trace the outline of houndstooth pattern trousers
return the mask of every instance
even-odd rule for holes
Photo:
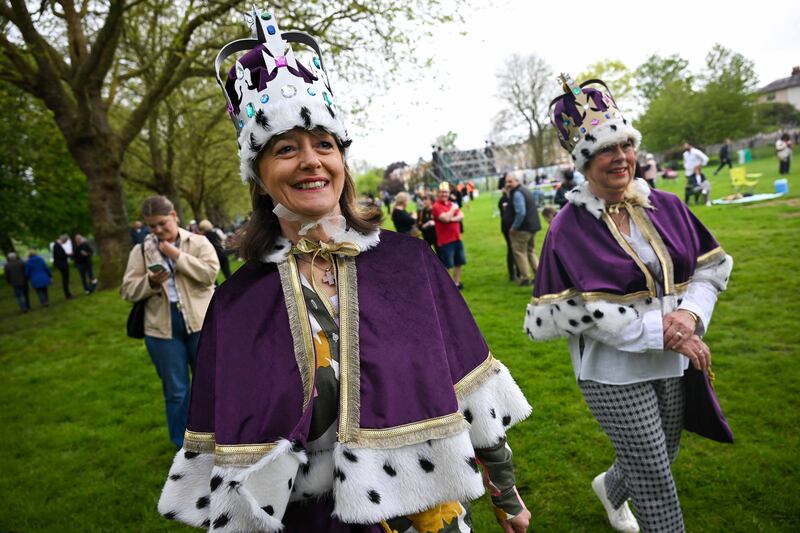
[[[609,438],[616,453],[616,460],[606,473],[605,484],[607,496],[616,509],[630,498],[641,530],[648,533],[685,531],[679,500],[671,471],[671,464],[677,456],[683,423],[684,393],[682,378],[668,378],[625,385],[611,385],[588,381],[579,381],[579,385],[590,411]]]

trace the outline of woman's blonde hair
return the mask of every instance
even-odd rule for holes
[[[395,204],[396,206],[400,206],[400,205],[404,206],[408,205],[410,199],[408,193],[404,192],[399,192],[395,197]]]

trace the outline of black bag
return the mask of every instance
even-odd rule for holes
[[[129,313],[127,320],[127,336],[136,339],[142,339],[145,337],[144,328],[144,323],[146,302],[149,298],[144,299],[134,303]],[[142,242],[141,247],[143,261],[144,263],[144,244]]]

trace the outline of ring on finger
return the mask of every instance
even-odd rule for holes
[[[682,332],[678,332],[674,335],[679,339],[681,339],[683,337],[683,333]]]

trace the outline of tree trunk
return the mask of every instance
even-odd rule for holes
[[[16,252],[13,242],[10,236],[6,230],[0,227],[0,250],[3,254],[7,256],[10,252]]]
[[[94,237],[98,247],[100,259],[99,289],[116,289],[121,282],[127,260],[127,254],[131,246],[124,195],[120,173],[120,161],[115,157],[116,151],[111,149],[112,138],[95,135],[79,146],[68,142],[72,154],[77,164],[86,175],[88,184],[88,200],[92,223]]]

